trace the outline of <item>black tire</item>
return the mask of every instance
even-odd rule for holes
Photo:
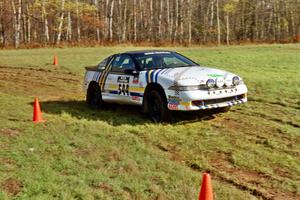
[[[156,90],[151,90],[147,96],[147,100],[148,114],[152,121],[153,121],[157,123],[162,122],[170,122],[171,120],[171,112],[168,108],[167,105],[167,101],[163,93]]]
[[[102,96],[100,86],[96,84],[92,84],[89,88],[87,92],[86,99],[86,101],[89,107],[93,109],[97,109],[101,107],[103,104]]]

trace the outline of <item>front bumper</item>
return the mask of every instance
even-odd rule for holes
[[[201,110],[231,106],[239,104],[246,103],[247,101],[247,93],[248,91],[246,85],[240,85],[233,88],[229,88],[209,90],[186,91],[182,91],[174,93],[174,91],[169,90],[166,92],[168,101],[168,109],[171,110],[192,111]]]

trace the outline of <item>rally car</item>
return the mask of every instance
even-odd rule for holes
[[[149,114],[150,118],[155,122],[170,121],[172,110],[181,111],[192,111],[208,109],[218,109],[221,111],[228,111],[231,106],[247,102],[247,88],[241,77],[226,71],[202,66],[178,53],[170,51],[158,51],[149,50],[141,51],[127,52],[113,55],[106,58],[96,66],[92,67],[86,67],[86,72],[84,80],[84,87],[86,91],[86,100],[88,105],[92,107],[100,107],[107,103],[131,104],[141,106],[144,112]]]

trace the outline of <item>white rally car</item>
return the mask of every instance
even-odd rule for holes
[[[84,87],[87,92],[86,101],[92,107],[100,107],[105,103],[111,103],[130,104],[142,106],[144,112],[148,113],[152,120],[157,122],[164,121],[169,121],[171,117],[170,110],[185,111],[191,111],[209,109],[218,109],[223,112],[228,110],[233,105],[247,102],[247,87],[239,76],[226,71],[205,67],[200,65],[177,53],[169,51],[148,51],[127,52],[113,55],[105,59],[96,67],[86,67],[86,72],[84,82]]]

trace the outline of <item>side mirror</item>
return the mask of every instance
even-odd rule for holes
[[[124,72],[126,75],[138,75],[139,73],[139,72],[133,69],[125,69]]]

